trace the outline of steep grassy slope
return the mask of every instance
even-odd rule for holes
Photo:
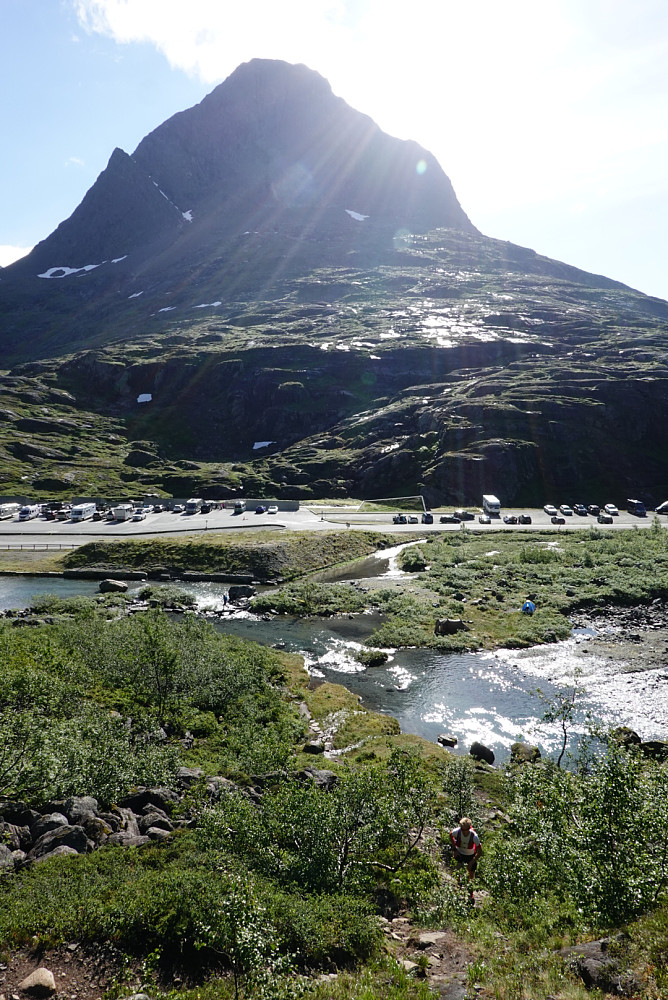
[[[571,497],[594,489],[622,499],[630,490],[658,502],[668,490],[666,303],[519,248],[477,235],[443,231],[402,239],[394,250],[318,248],[318,266],[308,270],[306,241],[296,241],[295,256],[278,270],[278,248],[268,236],[247,249],[249,274],[230,301],[230,272],[202,275],[196,293],[201,302],[220,303],[194,310],[191,288],[181,288],[164,317],[157,314],[155,296],[132,305],[133,329],[118,339],[129,317],[119,305],[116,343],[56,359],[25,363],[6,375],[0,387],[0,448],[4,455],[2,492],[47,493],[270,493],[280,496],[397,495],[424,490],[429,500],[470,501],[486,490],[500,493],[506,502],[543,502],[546,493]],[[277,298],[249,297],[250,275],[262,290],[263,261]],[[99,322],[94,338],[109,339]]]

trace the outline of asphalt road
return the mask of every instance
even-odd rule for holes
[[[215,533],[223,536],[233,531],[260,531],[268,529],[307,530],[379,530],[407,534],[429,535],[436,532],[461,531],[461,524],[440,524],[438,513],[434,514],[434,524],[411,523],[404,525],[394,525],[390,513],[356,512],[352,509],[338,508],[316,513],[307,507],[302,507],[297,511],[279,511],[277,515],[259,514],[249,511],[241,515],[226,510],[213,511],[208,514],[185,515],[168,512],[147,515],[145,521],[101,522],[87,521],[80,523],[48,521],[39,518],[26,522],[0,521],[0,548],[46,548],[53,550],[75,547],[93,540],[184,536],[191,533]],[[538,530],[569,531],[594,527],[617,530],[650,528],[655,516],[652,512],[643,518],[620,511],[611,525],[599,525],[595,517],[574,515],[565,518],[565,525],[553,525],[544,510],[504,509],[503,514],[530,513],[532,525],[507,525],[501,519],[493,519],[491,525],[482,525],[475,519],[465,523],[466,529],[475,532],[505,531],[531,533]],[[668,518],[661,517],[660,521],[668,526]]]

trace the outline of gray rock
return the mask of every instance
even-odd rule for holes
[[[301,748],[304,753],[316,755],[324,753],[325,748],[323,744],[319,742],[315,741],[309,741]]]
[[[106,844],[114,844],[126,847],[132,847],[141,846],[149,842],[149,836],[135,835],[127,831],[122,831],[115,833],[108,837]]]
[[[140,788],[134,793],[127,796],[118,803],[119,807],[130,809],[138,815],[142,813],[148,804],[169,813],[174,805],[178,803],[178,795],[172,790],[165,788]]]
[[[20,983],[18,989],[22,992],[38,1000],[51,996],[56,993],[56,986],[54,977],[52,972],[45,968],[39,968]]]
[[[115,806],[112,811],[112,814],[117,816],[120,821],[120,826],[116,833],[126,833],[136,837],[140,835],[137,818],[131,809]]]
[[[142,835],[150,835],[150,828],[159,829],[166,832],[171,832],[173,829],[173,825],[165,815],[154,811],[151,811],[139,818],[138,822],[139,830]]]
[[[167,839],[171,836],[171,831],[157,827],[151,827],[146,830],[146,836],[152,841],[163,841]]]
[[[94,846],[82,827],[77,825],[61,826],[42,835],[34,844],[27,856],[31,861],[53,851],[60,846],[66,846],[79,853],[84,853],[91,850]]]
[[[239,584],[235,585],[230,585],[228,593],[230,602],[234,603],[240,599],[253,597],[256,593],[255,587],[248,585]]]
[[[72,825],[79,825],[86,820],[95,817],[99,810],[98,803],[96,799],[90,796],[74,796],[65,800],[62,811]]]
[[[196,768],[180,767],[177,772],[177,778],[180,784],[185,787],[189,787],[204,777],[204,771],[200,768]]]
[[[10,823],[4,822],[0,824],[0,839],[12,850],[28,850],[32,843],[32,837],[28,826],[20,826]]]
[[[34,822],[39,818],[40,813],[28,807],[25,803],[14,801],[5,801],[0,804],[0,820],[15,826],[24,826],[31,827]]]
[[[40,817],[33,825],[30,832],[35,841],[39,839],[43,834],[60,827],[70,825],[67,817],[57,811]]]
[[[306,780],[312,781],[316,786],[325,790],[331,789],[338,780],[338,776],[333,772],[329,770],[319,769],[312,767],[308,767],[297,773],[297,777]]]
[[[28,860],[35,864],[40,864],[56,857],[65,856],[79,856],[79,852],[72,848],[66,845],[60,845],[49,852],[33,858],[28,857]]]
[[[459,740],[455,736],[447,734],[442,733],[437,736],[437,741],[440,745],[453,748],[457,746]]]
[[[128,589],[128,585],[126,582],[109,578],[100,581],[98,589],[100,593],[125,593]]]

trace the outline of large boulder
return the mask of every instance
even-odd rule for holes
[[[461,619],[451,619],[447,618],[437,620],[434,627],[434,635],[451,635],[456,633],[459,631],[470,631],[469,626]]]
[[[53,812],[40,817],[32,826],[30,831],[34,841],[36,841],[44,834],[58,828],[70,825],[66,816],[59,812]]]
[[[537,746],[528,744],[521,742],[516,742],[511,745],[510,751],[511,753],[511,762],[519,764],[530,763],[534,763],[541,759],[541,754],[540,750]]]
[[[142,814],[147,806],[152,806],[169,813],[178,800],[178,795],[173,790],[165,788],[145,788],[141,787],[118,802],[119,807],[129,809],[137,815]]]
[[[40,813],[28,807],[25,803],[16,801],[7,801],[0,803],[0,820],[16,826],[24,826],[31,827],[34,821],[39,818]]]
[[[236,585],[230,585],[228,592],[230,602],[234,603],[241,599],[247,599],[253,597],[256,593],[255,587],[243,584],[238,584]]]
[[[128,589],[128,585],[126,582],[109,578],[100,581],[98,589],[100,593],[125,593]]]
[[[494,752],[489,748],[477,741],[476,741],[471,745],[469,753],[475,760],[483,761],[491,766],[494,762],[495,758]]]
[[[94,846],[82,827],[77,825],[59,827],[44,834],[36,840],[28,855],[28,859],[32,861],[53,851],[58,847],[65,846],[81,854],[90,851]]]

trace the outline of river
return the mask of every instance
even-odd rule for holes
[[[498,760],[508,757],[510,745],[519,738],[538,744],[545,753],[555,752],[561,740],[558,728],[540,723],[544,705],[535,692],[540,688],[547,698],[575,683],[585,690],[578,700],[578,722],[573,732],[573,742],[584,729],[586,716],[605,725],[628,725],[644,739],[668,739],[668,665],[646,670],[620,669],[620,663],[596,654],[589,645],[596,632],[590,628],[574,630],[572,638],[556,644],[525,649],[449,655],[426,649],[394,649],[383,667],[363,668],[354,658],[354,652],[379,623],[375,614],[305,619],[276,616],[260,617],[243,612],[214,619],[216,629],[302,654],[312,679],[339,682],[360,696],[367,708],[396,717],[403,731],[418,734],[434,742],[442,732],[458,737],[457,752],[467,753],[472,741],[478,740],[493,749]],[[97,594],[97,582],[49,577],[0,577],[0,609],[27,607],[37,594],[52,593],[60,597]],[[201,609],[222,607],[223,584],[179,583],[178,588],[194,594]],[[399,572],[392,556],[384,552],[380,561],[366,560],[355,569],[357,577],[377,575],[393,576]],[[136,593],[144,584],[130,584],[129,593]]]

